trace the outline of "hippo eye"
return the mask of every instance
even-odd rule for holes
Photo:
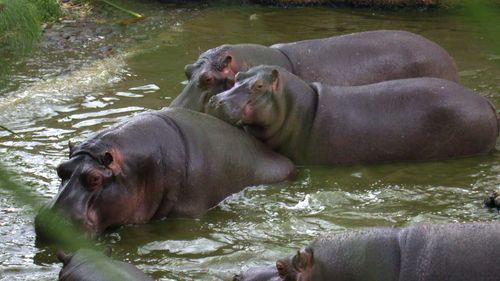
[[[262,81],[258,81],[253,85],[252,89],[253,87],[252,91],[253,90],[256,92],[262,92],[262,91],[264,88],[264,83],[263,85]]]
[[[86,183],[88,188],[92,191],[94,191],[99,188],[102,187],[103,179],[103,178],[102,174],[95,170],[93,170],[86,174]]]

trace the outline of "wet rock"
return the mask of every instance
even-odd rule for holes
[[[113,32],[111,31],[113,31],[111,27],[107,26],[100,26],[96,28],[96,32],[97,34],[102,36],[103,35],[107,35],[111,33]]]

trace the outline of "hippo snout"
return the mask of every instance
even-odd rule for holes
[[[39,211],[34,220],[36,238],[38,242],[46,242],[50,243],[54,242],[59,243],[72,242],[66,239],[73,239],[76,237],[68,237],[67,233],[82,234],[81,238],[86,237],[92,239],[96,236],[97,232],[89,230],[92,228],[83,223],[84,219],[78,220],[65,215],[62,215],[60,210],[52,208],[44,207],[39,210]]]
[[[210,108],[214,109],[218,109],[222,106],[223,102],[216,96],[212,96],[209,100],[209,102],[208,103]]]
[[[66,225],[70,225],[69,220],[65,219],[61,219],[56,215],[52,209],[47,207],[42,207],[39,211],[35,218],[34,223],[35,227],[35,231],[37,238],[37,240],[42,241],[54,241],[57,236],[58,230],[58,226]]]

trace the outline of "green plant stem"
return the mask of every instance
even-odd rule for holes
[[[100,1],[105,3],[113,7],[129,14],[135,17],[140,19],[144,18],[144,16],[140,14],[129,10],[115,4],[109,1],[105,0],[100,0]]]
[[[8,128],[4,126],[0,125],[0,128],[4,130],[9,132],[10,133],[15,135],[18,136],[18,134]]]

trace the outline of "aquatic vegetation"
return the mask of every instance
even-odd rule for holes
[[[60,11],[58,2],[55,0],[0,0],[0,88],[2,85],[3,76],[7,74],[10,62],[16,60],[32,51],[35,47],[41,35],[42,28],[41,26],[42,22],[56,19],[59,15]]]

